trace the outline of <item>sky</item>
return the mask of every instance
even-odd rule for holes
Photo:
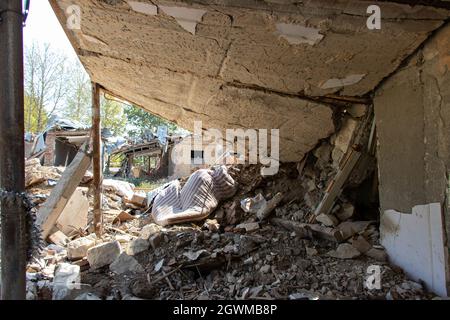
[[[25,47],[32,44],[34,40],[41,44],[45,43],[49,43],[53,48],[63,52],[67,57],[76,59],[76,54],[64,32],[51,7],[47,0],[31,0],[29,13],[24,30],[24,43]]]

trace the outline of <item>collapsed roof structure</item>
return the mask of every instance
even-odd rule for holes
[[[298,161],[322,139],[336,131],[333,115],[341,101],[367,102],[366,97],[408,57],[431,33],[442,25],[448,16],[448,10],[430,7],[413,7],[392,3],[382,3],[383,27],[379,30],[369,30],[366,25],[368,3],[364,1],[182,1],[139,1],[111,0],[91,1],[51,0],[51,4],[80,59],[94,82],[98,83],[110,92],[142,107],[152,113],[174,122],[191,131],[195,120],[203,121],[204,128],[280,128],[281,161]],[[81,14],[79,27],[66,22],[76,13],[71,5],[77,5]]]
[[[201,120],[203,129],[280,129],[280,161],[293,163],[283,173],[291,184],[282,183],[285,192],[296,195],[307,209],[308,228],[319,226],[320,234],[334,237],[339,226],[357,224],[352,215],[340,217],[346,209],[336,205],[342,192],[346,181],[358,181],[356,197],[376,194],[376,219],[380,226],[380,242],[388,254],[390,262],[403,268],[410,278],[423,281],[428,289],[441,296],[448,296],[449,280],[450,215],[448,181],[450,173],[450,4],[438,0],[429,5],[411,5],[411,1],[377,1],[374,11],[372,1],[325,0],[315,1],[272,0],[193,0],[134,0],[49,0],[71,43],[94,83],[93,113],[99,115],[98,94],[100,89],[192,131],[195,121]],[[226,230],[210,238],[233,237],[237,248],[243,243],[235,233],[243,217],[237,218],[239,203],[232,199],[214,216],[226,223]],[[55,189],[63,195],[67,189],[75,190],[92,159],[81,151],[77,160],[78,168],[68,168]],[[65,200],[52,194],[40,219],[49,234]],[[261,176],[251,174],[258,180],[238,196],[250,195],[263,185],[272,202],[276,185]],[[94,192],[99,195],[102,176],[94,153]],[[305,223],[295,224],[289,222],[296,241],[305,232]],[[243,228],[250,233],[262,225],[251,216]],[[94,200],[93,220],[99,221],[100,203],[97,196]],[[117,241],[99,245],[105,250],[111,245],[118,255],[121,249]],[[94,120],[93,139],[99,146],[99,122]],[[347,241],[339,245],[342,255],[352,249]],[[289,203],[278,211],[288,210],[287,216],[297,216],[298,210],[288,211]],[[371,25],[372,14],[381,18],[378,26]],[[197,250],[199,244],[196,236],[188,244]],[[214,222],[208,233],[218,232]],[[163,258],[155,249],[152,258]],[[79,179],[69,183],[71,173]],[[136,239],[149,247],[149,240]],[[94,222],[96,234],[100,225]]]

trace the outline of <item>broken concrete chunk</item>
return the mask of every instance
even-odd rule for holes
[[[336,228],[337,230],[341,231],[344,240],[348,239],[349,238],[358,233],[360,233],[364,231],[372,222],[370,221],[358,221],[350,222],[352,221],[347,221],[339,224]]]
[[[318,253],[317,249],[308,247],[306,247],[306,252],[307,256],[316,256]]]
[[[328,252],[328,255],[335,258],[344,259],[352,259],[358,257],[361,253],[351,245],[347,243],[343,243],[338,246],[336,250],[331,250],[333,251]]]
[[[372,245],[362,236],[358,236],[355,238],[350,240],[351,243],[353,247],[357,249],[358,251],[362,253],[366,253],[368,251],[372,248]]]
[[[202,254],[207,253],[207,251],[208,250],[203,249],[196,251],[192,251],[184,252],[183,255],[187,257],[190,261],[194,261],[198,259]]]
[[[157,225],[153,223],[151,223],[149,224],[144,226],[141,231],[139,236],[140,238],[148,240],[149,238],[155,234],[160,232],[160,227]]]
[[[74,265],[67,263],[60,263],[56,268],[54,276],[53,285],[53,293],[52,300],[63,300],[69,298],[73,290],[80,289],[80,266]]]
[[[259,229],[259,223],[255,222],[251,222],[253,223],[242,223],[236,226],[236,228],[246,229],[246,232],[251,232],[256,230]]]
[[[126,251],[128,255],[135,255],[148,249],[150,245],[149,241],[145,239],[138,238],[138,239],[133,240],[130,242],[129,243]]]
[[[83,188],[78,187],[74,192],[65,206],[58,219],[56,225],[63,233],[69,236],[80,229],[84,229],[87,225],[88,221],[89,201],[83,192]]]
[[[147,197],[144,195],[134,193],[130,201],[133,204],[140,207],[145,207],[147,202]]]
[[[387,254],[384,249],[371,248],[371,249],[364,253],[366,255],[378,261],[383,261],[381,262],[387,261]]]
[[[261,221],[269,217],[269,216],[272,212],[279,204],[283,199],[283,194],[279,192],[268,201],[267,202],[265,206],[263,206],[258,210],[256,214],[257,218]]]
[[[50,235],[49,234],[48,240],[55,245],[64,246],[69,242],[69,238],[62,232],[60,231],[58,231],[54,233]]]
[[[240,204],[243,211],[247,213],[251,213],[256,214],[259,210],[267,205],[267,201],[261,193],[259,193],[259,194],[252,198],[246,198],[242,200],[241,200]]]
[[[117,274],[122,274],[130,271],[133,272],[143,272],[144,268],[138,263],[136,259],[124,252],[123,252],[115,259],[113,263],[111,263],[109,267],[111,271]]]
[[[105,191],[112,191],[116,193],[118,195],[125,198],[130,199],[133,197],[134,193],[133,188],[134,186],[127,182],[118,180],[108,179],[104,179],[102,183],[103,187]]]
[[[89,236],[76,239],[67,244],[67,254],[69,259],[71,260],[75,260],[80,259],[86,256],[88,251],[91,247],[95,246],[96,242],[95,235],[93,236]]]
[[[260,270],[261,273],[267,273],[271,270],[271,266],[269,265],[265,265],[261,267]]]
[[[314,156],[324,163],[328,163],[329,162],[331,157],[331,153],[332,147],[328,143],[324,143],[314,151]]]
[[[121,211],[114,219],[112,222],[113,224],[120,223],[128,221],[135,219],[135,217],[129,213],[125,211]]]
[[[104,243],[93,247],[87,250],[87,259],[92,269],[99,268],[110,264],[121,254],[122,250],[118,241],[114,241],[112,242]]]
[[[350,203],[346,203],[342,205],[342,208],[336,215],[340,221],[345,221],[353,217],[355,210],[354,206]]]
[[[218,219],[207,219],[204,224],[203,227],[207,229],[212,232],[216,232],[219,231],[220,227],[220,225],[217,220]]]
[[[153,235],[149,240],[150,245],[152,248],[154,250],[159,247],[160,244],[163,239],[163,235],[160,233]]]
[[[316,217],[316,221],[328,227],[330,227],[338,225],[339,221],[333,215],[327,214],[322,214],[324,213],[320,214]]]

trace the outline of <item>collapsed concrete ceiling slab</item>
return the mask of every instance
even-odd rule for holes
[[[368,2],[363,1],[215,0],[174,1],[124,0],[49,0],[82,62],[93,80],[111,92],[187,129],[193,129],[194,120],[202,120],[204,128],[280,128],[280,158],[285,161],[298,161],[321,140],[334,132],[333,107],[316,99],[327,95],[360,97],[368,94],[386,77],[390,75],[449,15],[448,11],[436,8],[380,2],[382,23],[381,30],[368,30],[366,23]],[[70,5],[78,5],[81,10],[80,28],[68,28],[67,19],[73,14]]]

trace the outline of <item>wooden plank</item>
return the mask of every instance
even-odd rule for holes
[[[338,172],[334,178],[330,182],[326,190],[326,192],[322,200],[317,207],[313,215],[313,219],[321,213],[328,214],[331,210],[337,198],[340,194],[342,192],[342,188],[359,159],[362,154],[352,148],[347,156],[343,162],[342,168]]]
[[[37,214],[36,222],[42,231],[42,236],[45,240],[49,234],[63,210],[85,174],[91,163],[91,156],[86,152],[87,145],[85,144],[80,149],[76,156],[68,167],[66,168],[56,186],[55,186],[46,202],[42,205]]]
[[[343,238],[342,234],[339,230],[327,227],[322,226],[318,224],[310,224],[302,223],[285,219],[277,218],[273,218],[269,220],[272,224],[280,226],[290,231],[294,231],[299,238],[308,238],[310,239],[315,237],[335,242],[342,242]]]
[[[92,131],[93,153],[93,185],[94,205],[93,212],[94,228],[96,235],[100,238],[103,232],[102,201],[102,182],[103,178],[102,173],[101,146],[101,125],[100,102],[100,88],[98,84],[94,83],[92,85]]]

